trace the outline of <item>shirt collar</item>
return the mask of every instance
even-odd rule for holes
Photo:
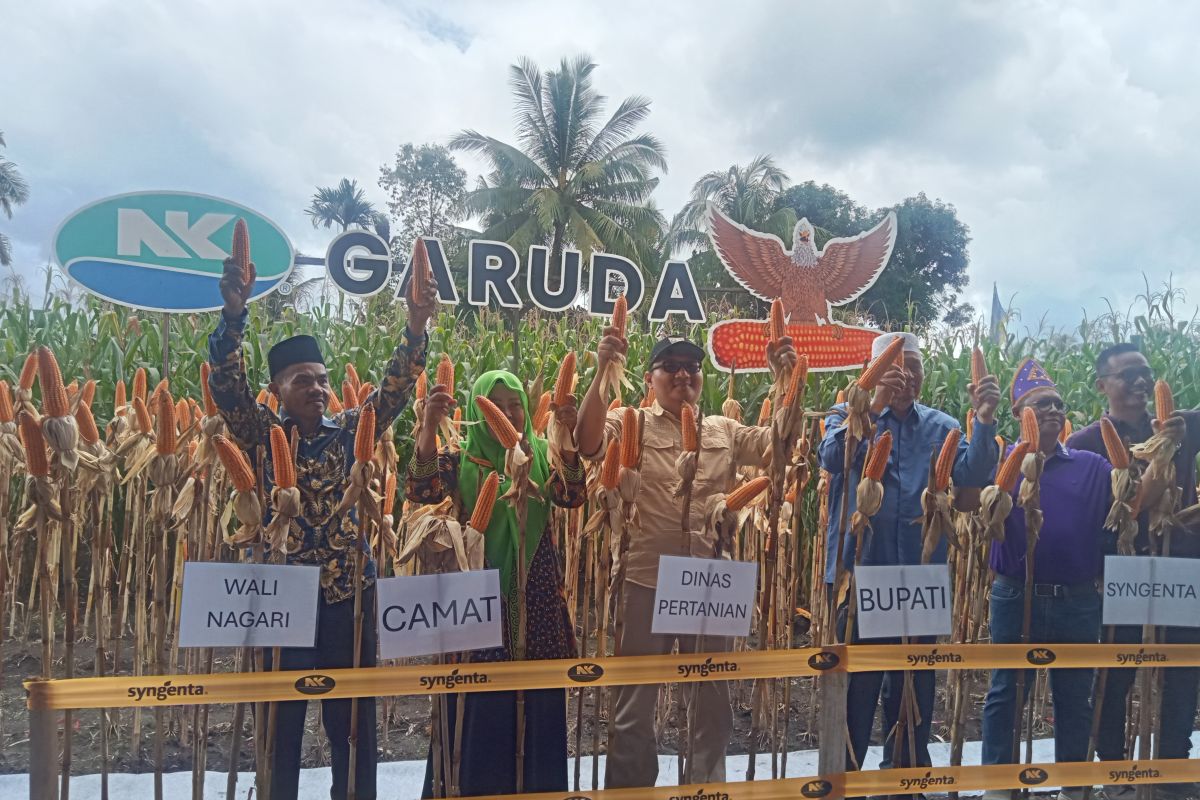
[[[281,407],[279,413],[282,426],[286,430],[292,425],[296,424],[292,416],[285,411]],[[327,417],[323,415],[321,422],[321,428],[338,430],[340,427]]]
[[[918,424],[921,421],[927,408],[921,404],[914,402],[910,410],[909,415],[903,419],[896,418],[898,423],[902,424],[907,422],[911,419]],[[894,416],[891,407],[887,406],[879,415],[879,419],[888,416]]]
[[[1060,458],[1066,460],[1074,460],[1074,451],[1073,451],[1060,441],[1056,445],[1055,451],[1052,457]]]
[[[1138,434],[1142,434],[1149,430],[1152,430],[1151,419],[1148,411],[1145,411],[1136,423],[1129,423],[1119,419],[1107,412],[1103,416],[1109,418],[1118,432],[1125,431]]]

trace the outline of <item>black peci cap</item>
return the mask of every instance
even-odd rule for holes
[[[297,335],[284,340],[273,346],[268,353],[268,364],[270,376],[272,380],[284,369],[292,365],[300,363],[325,363],[318,342],[314,337],[306,335]]]
[[[669,355],[685,356],[694,358],[702,364],[705,357],[705,351],[693,342],[683,337],[665,337],[660,339],[651,351],[648,368],[653,368],[655,364]]]

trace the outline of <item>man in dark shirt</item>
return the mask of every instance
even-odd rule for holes
[[[360,544],[356,512],[336,514],[354,461],[354,443],[362,405],[327,419],[330,386],[320,347],[312,336],[294,336],[275,345],[269,352],[270,392],[279,399],[279,416],[257,402],[246,373],[241,347],[248,314],[246,305],[253,282],[244,283],[239,265],[229,258],[220,284],[224,302],[221,320],[209,340],[211,394],[233,438],[254,459],[263,447],[265,495],[270,496],[274,473],[269,444],[270,427],[281,424],[289,436],[297,429],[296,477],[301,496],[301,514],[291,521],[286,539],[286,563],[321,567],[316,644],[311,648],[282,648],[279,666],[285,670],[313,670],[352,667],[354,658],[354,584],[361,579],[363,620],[359,665],[372,667],[376,662],[374,594],[375,563],[368,549],[364,569],[358,574]],[[417,379],[425,367],[426,325],[436,306],[435,288],[417,302],[409,301],[407,326],[376,389],[362,402],[376,407],[376,438],[391,434],[392,424],[407,403]],[[307,702],[299,700],[278,703],[270,797],[274,800],[291,800],[297,796],[301,751]],[[347,796],[351,699],[323,700],[322,716],[331,751],[333,800]],[[373,800],[376,796],[376,719],[374,698],[359,699],[355,783],[357,800]]]
[[[1127,445],[1144,442],[1154,434],[1154,425],[1147,407],[1156,380],[1146,358],[1132,343],[1119,343],[1103,351],[1096,360],[1096,388],[1108,401],[1107,415]],[[1161,717],[1161,758],[1189,758],[1191,746],[1190,739],[1197,708],[1197,690],[1200,683],[1200,668],[1171,668],[1164,672]],[[1136,669],[1108,669],[1104,696],[1101,704],[1097,754],[1101,760],[1122,760],[1129,757],[1125,750],[1126,698],[1136,676]],[[1196,504],[1196,460],[1200,445],[1200,410],[1178,411],[1167,424],[1184,428],[1182,443],[1174,459],[1177,483],[1181,491],[1181,507]],[[1106,455],[1099,420],[1069,437],[1069,446]],[[1169,627],[1164,629],[1166,643],[1200,643],[1200,628]],[[1142,631],[1141,626],[1114,626],[1114,641],[1120,643],[1140,643]],[[1149,554],[1148,512],[1138,518],[1139,529],[1135,545],[1139,554]],[[1200,553],[1186,548],[1187,539],[1176,538],[1169,555],[1196,558]],[[1160,793],[1197,796],[1197,784],[1159,788]],[[1108,552],[1115,553],[1115,534],[1110,537]]]

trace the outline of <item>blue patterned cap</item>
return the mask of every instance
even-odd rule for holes
[[[1031,358],[1025,360],[1017,370],[1010,390],[1010,400],[1014,407],[1026,396],[1035,392],[1048,389],[1056,389],[1056,385],[1041,364]]]

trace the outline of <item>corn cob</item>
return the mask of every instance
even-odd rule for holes
[[[958,447],[962,434],[961,429],[955,428],[948,433],[935,464],[935,491],[944,491],[949,487],[952,469],[957,456]]]
[[[694,452],[698,451],[698,432],[695,414],[691,406],[685,403],[682,407],[681,412],[682,447],[684,451],[690,452]]]
[[[348,363],[346,366],[346,380],[349,380],[355,389],[355,396],[357,396],[358,389],[362,383],[359,375],[353,364]]]
[[[99,432],[93,415],[88,405],[81,403],[76,410],[75,415],[81,439],[87,444],[96,444],[99,440]]]
[[[1022,409],[1020,421],[1021,439],[1030,443],[1031,448],[1039,446],[1040,441],[1040,426],[1037,419],[1036,414],[1031,406],[1027,406]]]
[[[1155,401],[1155,412],[1157,420],[1161,423],[1165,423],[1175,411],[1175,405],[1173,396],[1170,385],[1163,378],[1156,381],[1154,389]]]
[[[341,413],[344,409],[344,406],[332,388],[327,389],[328,401],[328,409],[330,413],[335,414]]]
[[[163,390],[158,395],[156,424],[157,428],[155,445],[158,455],[169,455],[173,454],[177,443],[176,410],[174,402],[168,390]]]
[[[536,433],[540,433],[544,432],[548,424],[550,416],[550,408],[552,397],[551,391],[545,391],[541,396],[537,407],[533,416],[533,428]]]
[[[567,405],[573,393],[576,374],[576,355],[574,351],[568,351],[560,364],[556,379],[552,401],[557,406]]]
[[[132,389],[133,396],[141,398],[144,403],[147,398],[147,374],[145,368],[139,367],[135,372]]]
[[[886,431],[877,438],[873,444],[863,471],[864,478],[876,481],[881,481],[888,464],[893,444],[891,431]]]
[[[846,393],[844,389],[839,389],[835,397],[835,404],[842,404],[846,402]]]
[[[159,381],[147,402],[148,407],[153,408],[157,408],[158,397],[164,392],[169,390],[169,380],[165,378]]]
[[[127,397],[125,381],[123,379],[118,381],[115,388],[114,401],[114,413],[119,414],[124,413],[124,410],[127,405]]]
[[[383,515],[393,515],[395,501],[397,490],[397,484],[396,471],[388,471],[383,500]]]
[[[656,401],[656,393],[652,386],[647,391],[641,403],[641,407],[648,408],[652,406]]]
[[[22,390],[27,392],[31,390],[33,386],[34,380],[38,373],[39,364],[36,349],[28,354],[24,363],[18,379],[18,387]]]
[[[727,495],[725,501],[727,511],[738,511],[744,508],[764,491],[770,485],[770,478],[766,476],[760,476],[745,482]]]
[[[67,416],[70,412],[67,396],[57,361],[53,353],[48,347],[40,346],[37,351],[38,378],[41,389],[43,413],[47,416],[57,418]]]
[[[84,383],[80,397],[80,403],[90,407],[93,403],[97,386],[97,382],[93,379],[90,379]]]
[[[375,388],[372,382],[367,382],[360,385],[357,390],[357,397],[359,405],[362,405],[366,403],[370,394]]]
[[[621,447],[621,441],[615,438],[610,441],[603,460],[600,473],[600,483],[606,489],[611,490],[616,488],[619,482]]]
[[[456,423],[462,423],[462,407],[457,407],[454,409],[453,420]]]
[[[266,405],[269,395],[269,394],[265,388],[260,390],[256,397],[256,404],[261,405]]]
[[[19,433],[26,452],[26,472],[33,477],[45,477],[49,475],[49,464],[46,443],[38,423],[27,411],[21,411],[18,417]]]
[[[616,328],[622,337],[626,332],[628,312],[628,301],[626,296],[622,294],[615,300],[611,322],[611,327]]]
[[[428,395],[428,377],[426,372],[422,371],[418,377],[415,388],[415,398],[418,402],[426,399]]]
[[[782,338],[786,335],[783,304],[781,298],[775,298],[772,302],[770,309],[769,324],[769,343],[774,345]]]
[[[1010,494],[1015,487],[1020,471],[1021,465],[1026,455],[1030,452],[1031,446],[1029,442],[1023,441],[1015,445],[1003,462],[996,475],[995,484],[1000,490]]]
[[[246,492],[252,490],[256,484],[255,475],[243,451],[225,437],[218,434],[212,438],[219,457],[235,488],[239,492]]]
[[[271,412],[278,414],[279,408],[279,399],[277,395],[273,393],[268,393],[266,400],[266,404]]]
[[[1105,416],[1100,421],[1102,438],[1109,461],[1115,469],[1128,469],[1131,462],[1129,451],[1110,419]]]
[[[218,411],[212,396],[209,381],[211,373],[211,368],[209,362],[205,361],[201,363],[200,372],[201,387],[204,411],[206,416],[214,417],[218,415]]]
[[[191,411],[192,424],[198,426],[205,415],[202,408],[193,398],[188,398],[188,404]]]
[[[455,366],[447,354],[443,354],[436,371],[436,383],[445,387],[452,392],[455,385]]]
[[[1073,432],[1073,426],[1069,418],[1065,418],[1064,423],[1059,435],[1059,439],[1061,443],[1065,444]]]
[[[143,434],[149,434],[153,429],[153,423],[148,409],[144,401],[139,397],[135,396],[133,402],[133,406],[139,431]]]
[[[7,381],[0,380],[0,423],[10,423],[15,421],[15,416],[13,400]]]
[[[376,427],[376,417],[374,405],[369,403],[362,406],[355,438],[355,457],[358,462],[365,463],[371,461],[375,449]]]
[[[971,355],[971,382],[977,386],[981,380],[988,375],[985,358],[981,349],[977,346],[973,348]]]
[[[474,509],[468,523],[469,527],[480,532],[486,531],[491,519],[498,494],[499,484],[499,478],[497,472],[491,471],[485,479],[478,492]]]
[[[412,263],[412,272],[409,289],[409,298],[415,302],[419,302],[427,290],[433,279],[431,266],[426,245],[422,238],[418,237],[414,244]]]
[[[808,371],[808,360],[806,355],[802,354],[798,356],[796,367],[793,370],[788,388],[784,398],[784,407],[791,407],[799,394],[801,387],[805,385]]]
[[[757,422],[757,426],[762,427],[766,425],[769,422],[771,413],[771,402],[769,397],[765,397],[760,407],[760,411]]]
[[[289,443],[285,432],[280,425],[272,425],[270,431],[270,441],[275,485],[283,490],[296,487],[296,472]]]
[[[520,437],[510,421],[490,399],[484,396],[476,396],[475,402],[494,438],[507,450],[517,446]]]
[[[247,223],[244,219],[240,218],[235,223],[231,251],[232,260],[240,267],[243,286],[249,286],[252,279],[251,270],[250,242]]]
[[[74,405],[79,395],[80,388],[77,380],[73,380],[71,383],[66,385],[65,390],[68,402],[68,406]]]
[[[358,406],[357,393],[354,384],[349,380],[344,380],[342,387],[342,401],[344,408],[351,409]]]
[[[631,407],[627,407],[624,411],[622,426],[621,466],[627,469],[632,469],[637,467],[640,458],[639,425],[639,416],[638,411]]]
[[[607,410],[611,412],[621,407],[621,401],[619,397],[615,397],[610,403]]]
[[[854,327],[808,323],[798,323],[794,317],[785,327],[786,335],[794,341],[797,350],[810,356],[810,368],[843,369],[850,365],[863,363],[870,359],[872,342],[878,335],[875,331]],[[715,364],[727,369],[735,363],[739,370],[760,370],[768,368],[767,346],[772,340],[769,321],[729,320],[715,324],[709,331],[709,347]]]
[[[903,351],[904,339],[900,337],[896,337],[889,343],[884,351],[868,365],[858,379],[858,387],[867,391],[874,390],[883,376],[893,365],[898,353]]]

